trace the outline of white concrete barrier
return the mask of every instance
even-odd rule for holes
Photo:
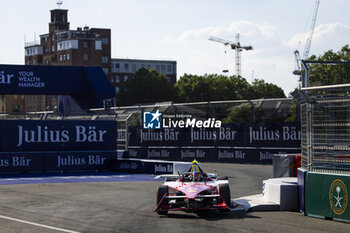
[[[298,210],[298,186],[296,177],[284,177],[282,178],[277,178],[265,180],[263,182],[263,190],[262,195],[264,201],[278,204],[280,206],[280,210]]]

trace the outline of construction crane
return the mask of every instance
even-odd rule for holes
[[[318,12],[320,1],[321,0],[316,0],[315,6],[314,8],[313,15],[310,28],[308,37],[306,41],[302,59],[306,60],[309,56],[309,53],[311,46],[312,39],[315,26]],[[294,51],[294,55],[296,60],[296,70],[292,72],[294,73],[292,74],[299,75],[301,74],[301,63],[300,65],[301,60],[299,50],[298,52],[298,49]]]
[[[231,49],[235,50],[236,56],[235,55],[236,62],[235,60],[236,75],[239,76],[241,75],[241,57],[240,55],[241,51],[246,50],[251,50],[253,49],[252,46],[242,46],[240,43],[239,38],[239,34],[237,34],[236,37],[236,43],[232,42],[219,38],[214,37],[210,37],[209,40],[221,43],[225,45],[226,46],[230,46],[231,48]]]

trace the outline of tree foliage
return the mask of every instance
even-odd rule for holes
[[[254,113],[255,118],[254,120],[258,122],[263,121],[262,117],[263,113],[261,109],[248,103],[242,103],[241,105],[235,106],[225,119],[223,119],[223,123],[248,122],[252,122],[253,120],[253,111]]]
[[[339,84],[350,83],[350,64],[345,65],[337,64],[319,64],[315,63],[310,65],[309,70],[309,76],[310,86],[315,86],[330,85]],[[344,45],[340,51],[334,52],[331,50],[326,51],[324,54],[317,57],[316,55],[312,55],[309,60],[311,61],[334,62],[350,62],[350,49],[349,45]],[[299,120],[297,116],[299,113],[297,104],[295,101],[290,107],[291,116],[285,120],[288,122],[293,122]]]
[[[252,82],[252,87],[255,99],[262,98],[268,99],[269,98],[284,98],[286,97],[282,89],[276,85],[271,83],[267,83],[263,80],[255,79],[253,83]]]
[[[184,74],[177,82],[174,86],[169,83],[167,77],[163,74],[151,69],[142,68],[137,71],[134,77],[128,79],[124,88],[123,88],[118,96],[118,101],[119,105],[131,105],[141,103],[150,103],[167,101],[180,102],[222,101],[223,100],[244,100],[264,98],[281,98],[285,97],[282,89],[274,84],[267,83],[263,80],[256,79],[251,86],[242,76],[227,76],[214,74],[199,76],[198,75]]]
[[[119,96],[120,102],[125,105],[130,105],[138,103],[152,103],[156,102],[169,101],[173,100],[174,96],[174,90],[172,86],[168,81],[168,79],[166,75],[160,73],[153,69],[149,70],[145,68],[141,68],[136,72],[134,77],[128,79],[124,89]]]
[[[218,75],[214,74],[201,76],[184,74],[175,85],[175,90],[177,94],[177,102],[182,102],[214,101],[219,100],[242,100],[246,99],[269,98],[284,98],[285,96],[283,90],[279,87],[273,84],[267,83],[263,80],[256,79],[251,86],[245,79],[240,76],[232,76],[228,77],[223,75]]]
[[[335,84],[339,84],[350,83],[350,64],[345,65],[335,64],[331,65],[327,64],[311,64],[309,74],[310,86],[331,85]],[[332,50],[326,51],[322,56],[317,57],[313,54],[310,58],[311,61],[344,62],[350,62],[350,49],[349,45],[345,45],[341,50],[337,52],[333,52]]]

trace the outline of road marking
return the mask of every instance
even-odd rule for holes
[[[36,226],[50,229],[59,231],[63,232],[72,233],[79,233],[81,232],[73,231],[69,230],[55,227],[50,226],[36,223],[23,220],[18,219],[5,216],[1,215],[0,214],[0,218],[1,218],[9,220],[18,222],[27,224]]]

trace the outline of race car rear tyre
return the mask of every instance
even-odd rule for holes
[[[228,184],[224,183],[225,184],[219,184],[218,187],[218,191],[220,195],[219,202],[220,204],[222,201],[226,201],[225,202],[229,208],[231,205],[231,201],[230,188]]]
[[[168,186],[166,185],[162,185],[158,187],[157,196],[157,206],[159,205],[162,200],[164,196],[164,195],[168,195]],[[156,212],[160,215],[164,215],[168,213],[168,211],[166,210],[159,210]],[[166,198],[162,203],[163,205],[167,205],[168,204],[168,200]]]

